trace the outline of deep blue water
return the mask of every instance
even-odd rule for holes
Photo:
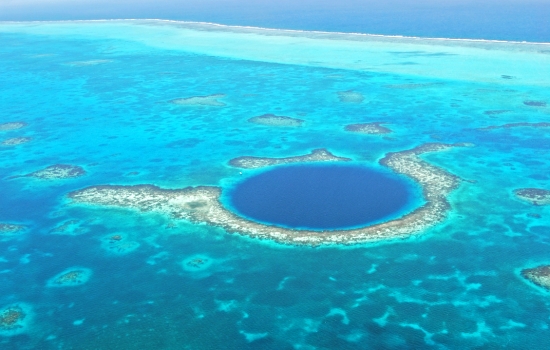
[[[411,194],[406,182],[397,178],[366,167],[350,166],[333,166],[300,165],[276,168],[249,178],[237,185],[230,194],[232,205],[241,213],[253,219],[272,224],[298,228],[333,229],[364,225],[380,220],[402,210],[410,200]]]
[[[418,1],[400,0],[378,1],[360,0],[284,1],[250,0],[200,0],[180,1],[170,0],[130,2],[101,0],[94,2],[94,7],[85,2],[61,1],[56,2],[20,3],[11,2],[0,4],[0,20],[57,20],[123,18],[154,18],[193,21],[201,21],[235,25],[306,30],[313,30],[432,37],[469,38],[545,42],[550,42],[550,0],[510,0],[502,1],[486,0],[474,1],[460,0],[442,1],[422,0]]]

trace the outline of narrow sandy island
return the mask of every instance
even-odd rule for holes
[[[500,125],[494,125],[475,129],[484,131],[498,129],[508,129],[521,127],[540,128],[548,128],[550,127],[550,123],[546,122],[530,123],[532,122],[520,122],[516,123],[512,123]]]
[[[328,244],[347,244],[401,238],[420,232],[444,220],[451,207],[446,197],[459,185],[460,179],[440,168],[430,164],[417,156],[425,153],[442,151],[455,147],[468,146],[464,144],[431,144],[423,145],[410,150],[388,154],[379,162],[398,173],[408,176],[419,184],[423,189],[424,205],[398,219],[357,229],[326,231],[298,230],[260,224],[238,216],[227,209],[220,202],[222,188],[210,186],[191,187],[180,189],[164,189],[151,185],[119,186],[112,185],[94,186],[69,193],[68,197],[75,203],[81,203],[132,208],[147,212],[152,211],[162,212],[175,218],[222,227],[229,232],[242,234],[257,238],[273,240],[281,243],[313,245]]]
[[[247,169],[260,168],[270,166],[294,163],[318,162],[337,161],[351,161],[351,158],[339,157],[334,155],[329,151],[325,149],[316,149],[309,154],[298,156],[279,158],[256,157],[252,156],[244,156],[232,159],[228,164],[234,167]]]

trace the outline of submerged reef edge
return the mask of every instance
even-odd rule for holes
[[[163,189],[153,185],[135,185],[131,186],[109,185],[92,186],[68,193],[68,197],[76,203],[133,208],[146,212],[151,211],[161,212],[176,218],[221,227],[228,232],[241,234],[256,238],[272,240],[280,243],[300,245],[352,244],[402,238],[418,233],[444,220],[451,207],[446,197],[460,185],[460,178],[423,160],[419,156],[425,153],[442,151],[455,147],[465,147],[469,144],[452,144],[428,143],[406,151],[389,153],[380,160],[380,164],[390,168],[395,172],[409,177],[422,187],[425,203],[406,215],[389,221],[360,228],[328,231],[317,231],[285,228],[267,225],[248,220],[235,214],[224,207],[220,200],[222,188],[213,186],[202,186],[179,189]]]

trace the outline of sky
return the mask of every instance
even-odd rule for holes
[[[213,22],[227,24],[299,29],[427,36],[477,38],[550,42],[550,0],[414,0],[257,0],[52,0],[0,0],[0,20],[57,20],[123,18],[153,18]]]

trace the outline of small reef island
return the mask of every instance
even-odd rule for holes
[[[3,140],[2,143],[3,146],[13,146],[26,143],[32,140],[31,139],[30,137],[13,137],[15,138],[11,138]]]
[[[106,59],[95,59],[95,60],[75,61],[67,63],[67,65],[75,67],[82,67],[93,66],[112,62],[112,60]]]
[[[2,223],[0,221],[0,237],[15,236],[20,234],[26,231],[27,227],[23,225],[16,224]]]
[[[381,125],[382,124],[387,124],[384,122],[374,122],[370,123],[366,123],[354,124],[346,125],[344,129],[345,131],[358,133],[365,134],[387,134],[392,133],[392,130],[388,128]]]
[[[500,125],[493,125],[475,129],[478,130],[485,131],[499,129],[508,129],[524,127],[535,128],[548,128],[550,127],[550,123],[546,122],[530,123],[532,122],[519,122],[517,123],[511,123]]]
[[[363,102],[365,98],[363,94],[359,92],[351,90],[346,90],[348,91],[343,91],[337,92],[338,97],[340,101],[340,102],[347,103],[361,103]]]
[[[92,274],[91,270],[86,268],[74,267],[75,268],[70,268],[58,274],[50,279],[46,284],[50,287],[71,287],[81,285],[87,282],[90,278]]]
[[[223,107],[227,104],[217,100],[226,96],[223,94],[212,94],[214,95],[200,96],[196,96],[185,98],[178,98],[168,101],[171,103],[176,105],[187,106],[202,106]]]
[[[128,235],[123,233],[114,233],[103,237],[101,246],[105,250],[117,255],[124,255],[136,250],[140,245],[138,242],[129,240]]]
[[[286,127],[297,127],[301,126],[304,122],[304,120],[299,119],[286,116],[279,116],[272,114],[264,114],[264,115],[253,117],[247,120],[251,123],[267,126]]]
[[[351,161],[351,158],[339,157],[334,155],[326,149],[316,149],[309,154],[298,156],[279,158],[269,158],[246,156],[235,158],[229,161],[229,165],[239,168],[248,169],[260,168],[270,166],[295,163],[323,162],[340,161]]]
[[[7,306],[0,310],[0,335],[9,336],[19,334],[24,332],[29,322],[30,314],[30,307],[24,304],[16,304]]]
[[[0,123],[0,131],[8,131],[20,129],[27,126],[27,123],[18,121],[19,122],[12,122]]]
[[[517,198],[521,200],[526,201],[534,205],[550,205],[550,190],[535,188],[523,188],[514,190],[514,193]]]
[[[380,160],[381,165],[389,168],[395,172],[409,177],[421,186],[425,203],[418,208],[400,218],[360,228],[325,231],[293,229],[262,224],[239,216],[225,208],[220,200],[222,192],[221,187],[207,186],[191,187],[180,189],[163,189],[153,185],[136,185],[130,186],[108,185],[93,186],[69,193],[68,197],[75,203],[133,208],[143,211],[155,211],[164,213],[175,218],[222,227],[228,232],[241,234],[263,239],[267,239],[286,244],[307,245],[336,244],[350,244],[407,237],[443,221],[451,207],[446,197],[460,184],[460,178],[422,160],[419,156],[426,153],[443,151],[456,147],[466,147],[470,144],[452,144],[430,143],[408,150],[390,153]],[[296,157],[279,158],[240,157],[230,161],[231,166],[243,168],[258,168],[295,162],[326,161],[351,161],[347,158],[337,157],[326,150],[316,150],[310,154]]]
[[[39,179],[48,180],[74,178],[82,176],[86,174],[86,171],[82,167],[73,165],[61,164],[55,164],[34,172],[28,174],[9,177],[12,178],[31,177]]]
[[[71,219],[72,220],[67,220],[56,226],[49,231],[49,233],[53,234],[66,235],[70,235],[74,236],[83,234],[88,232],[89,230],[84,224],[81,220]]]
[[[525,269],[521,271],[521,275],[526,279],[539,286],[544,288],[550,292],[550,265],[545,265],[543,266],[537,266],[539,267]]]

